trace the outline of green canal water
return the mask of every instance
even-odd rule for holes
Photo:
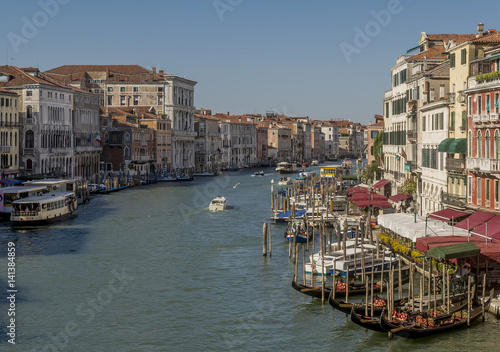
[[[488,314],[486,323],[441,336],[412,341],[397,337],[389,341],[386,335],[362,329],[328,305],[297,292],[291,288],[293,265],[288,256],[288,246],[283,237],[284,227],[272,225],[272,258],[262,256],[262,225],[270,216],[270,180],[280,180],[272,169],[266,169],[267,177],[252,177],[253,172],[246,171],[183,183],[159,184],[133,188],[118,193],[93,197],[90,203],[80,207],[77,216],[67,221],[45,227],[14,229],[5,223],[0,224],[0,252],[2,256],[0,275],[0,320],[1,326],[0,351],[255,351],[477,351],[496,350],[500,322]],[[15,243],[16,255],[15,345],[8,343],[9,303],[7,289],[7,250],[9,241]],[[218,194],[227,197],[232,209],[217,213],[208,212],[208,203]]]

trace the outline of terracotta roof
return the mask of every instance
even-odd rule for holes
[[[153,81],[165,81],[164,77],[169,75],[162,73],[152,73],[154,72],[138,65],[65,65],[44,72],[45,73],[59,80],[70,82],[79,81],[89,72],[99,72],[107,74],[106,79],[107,83],[116,82],[147,82],[149,78]]]
[[[455,44],[459,44],[468,41],[472,40],[475,38],[475,34],[427,34],[427,38],[431,41],[439,41],[448,42],[452,39]]]
[[[51,81],[48,81],[39,77],[32,76],[21,69],[15,66],[0,66],[0,74],[5,74],[14,77],[7,82],[0,82],[0,87],[15,87],[27,84],[42,84],[54,86],[60,86],[59,84],[55,84]]]
[[[434,46],[425,51],[419,53],[412,56],[407,59],[410,61],[416,60],[431,59],[440,59],[444,60],[447,59],[447,55],[444,55],[445,50],[443,46]]]
[[[475,38],[472,42],[477,44],[478,43],[500,43],[500,32],[498,32],[495,30],[489,30],[487,33],[482,36],[478,38]]]
[[[107,68],[111,72],[119,74],[131,75],[147,73],[151,73],[153,72],[138,65],[64,65],[44,72],[50,73],[54,73],[64,75],[68,75],[77,73],[90,72],[97,72],[102,71],[106,72]]]
[[[1,88],[0,89],[0,94],[6,94],[10,95],[17,96],[17,93],[14,91],[9,90]]]

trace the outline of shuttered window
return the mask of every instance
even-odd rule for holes
[[[466,64],[466,49],[462,49],[461,52],[461,64],[464,65]]]
[[[455,66],[455,55],[454,53],[450,55],[450,68],[454,68]]]

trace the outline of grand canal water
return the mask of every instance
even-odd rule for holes
[[[262,224],[270,218],[270,179],[280,179],[276,174],[253,178],[251,170],[185,183],[149,185],[126,190],[119,193],[94,197],[90,203],[79,208],[78,215],[69,221],[54,225],[22,230],[12,229],[9,224],[0,224],[0,248],[3,264],[0,273],[0,320],[3,334],[0,340],[0,351],[273,351],[446,351],[495,350],[500,324],[492,315],[487,315],[487,322],[443,336],[411,341],[397,337],[391,340],[385,335],[361,329],[329,306],[295,291],[291,287],[293,268],[283,236],[283,227],[272,226],[272,258],[262,256]],[[9,344],[7,334],[8,317],[7,282],[7,244],[10,240],[16,244],[16,346]],[[208,211],[209,200],[218,195],[225,195],[234,208],[224,212],[212,213]]]

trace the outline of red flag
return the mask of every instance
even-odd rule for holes
[[[404,159],[407,160],[407,156],[403,148],[401,148],[401,154]]]
[[[383,161],[380,155],[379,154],[379,158],[380,166],[379,164],[380,168],[382,168],[383,170],[384,166]]]

